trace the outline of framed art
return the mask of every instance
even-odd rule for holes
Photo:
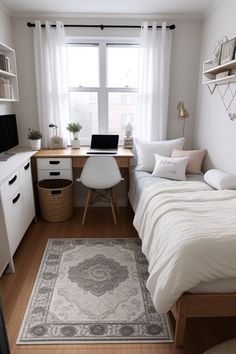
[[[219,65],[220,63],[221,52],[222,46],[219,42],[218,45],[215,47],[213,55],[212,62],[213,67],[215,67]]]
[[[224,64],[230,61],[234,58],[235,47],[236,43],[236,38],[233,38],[222,45],[221,55],[220,64]]]

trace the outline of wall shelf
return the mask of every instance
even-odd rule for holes
[[[227,112],[229,112],[234,99],[236,95],[236,85],[235,87],[236,79],[236,58],[228,62],[217,66],[213,66],[212,60],[207,60],[203,63],[202,82],[203,85],[207,85],[209,91],[211,95],[213,94],[216,88],[217,88],[220,96]],[[215,77],[219,74],[225,72],[223,71],[228,71],[228,75],[223,77]],[[224,85],[226,87],[219,88]]]
[[[231,74],[233,75],[229,75],[229,76],[217,79],[214,79],[201,82],[205,85],[208,84],[206,85],[213,84],[227,84],[231,82],[236,81],[236,74]]]
[[[0,42],[0,102],[15,102],[19,101],[19,96],[18,85],[17,74],[16,63],[15,50],[4,44]]]

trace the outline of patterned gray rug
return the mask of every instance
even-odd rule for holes
[[[139,239],[49,239],[21,328],[16,344],[74,343],[139,342],[168,342],[173,341],[172,333],[168,315],[158,315],[155,311],[150,295],[145,286],[148,275],[148,263],[141,251],[141,243]]]

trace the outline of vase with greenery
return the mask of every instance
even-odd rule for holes
[[[80,146],[79,133],[82,128],[82,126],[78,123],[80,122],[72,122],[67,125],[67,129],[71,134],[72,135],[71,144],[72,148],[77,149],[75,148],[80,148]]]
[[[39,150],[41,149],[41,145],[42,135],[40,131],[32,129],[28,129],[28,133],[27,137],[30,141],[31,146],[32,150]]]

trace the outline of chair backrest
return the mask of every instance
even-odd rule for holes
[[[99,189],[108,189],[113,187],[119,183],[122,179],[119,168],[116,161],[114,157],[108,156],[94,156],[87,159],[82,171],[80,178],[81,182],[86,186],[90,188]]]

